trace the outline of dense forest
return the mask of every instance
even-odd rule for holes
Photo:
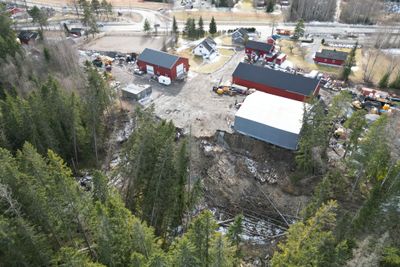
[[[225,234],[221,232],[212,212],[195,208],[204,194],[201,177],[194,180],[190,177],[190,136],[181,136],[172,122],[156,118],[152,108],[135,110],[133,115],[134,131],[123,145],[121,163],[111,172],[106,173],[102,168],[111,126],[110,118],[120,111],[115,104],[116,98],[102,73],[88,63],[80,65],[69,50],[56,57],[54,53],[66,44],[53,44],[42,40],[34,51],[26,49],[18,43],[9,18],[1,12],[0,20],[0,266],[182,266],[217,267],[244,266],[243,215],[236,215]],[[275,266],[400,266],[400,229],[399,225],[400,161],[399,131],[400,119],[395,116],[381,116],[375,123],[366,121],[364,111],[355,111],[349,117],[343,110],[351,95],[345,92],[337,95],[328,107],[320,101],[312,100],[312,108],[306,109],[299,150],[296,154],[296,169],[291,179],[293,186],[316,185],[310,201],[301,213],[301,218],[292,224],[278,245],[268,264]],[[328,152],[336,122],[346,120],[345,125],[350,135],[342,157],[329,161]],[[88,169],[92,178],[91,186],[82,186],[76,178]],[[61,68],[70,69],[62,73]]]

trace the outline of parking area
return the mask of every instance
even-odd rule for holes
[[[150,99],[144,102],[144,106],[147,107],[154,103],[156,115],[163,119],[172,120],[177,127],[183,128],[185,132],[189,132],[196,137],[210,136],[214,135],[217,130],[232,132],[231,125],[234,119],[234,115],[236,111],[235,104],[243,101],[245,96],[239,95],[235,96],[219,95],[212,91],[212,87],[217,84],[221,79],[230,80],[233,72],[237,65],[244,58],[244,53],[241,52],[234,55],[230,61],[226,63],[224,68],[211,74],[200,74],[190,71],[186,80],[182,82],[174,82],[169,86],[163,86],[146,75],[140,76],[134,75],[125,68],[115,67],[113,70],[113,75],[116,80],[120,81],[122,87],[130,83],[141,84],[150,84],[153,90]],[[129,104],[133,107],[133,102]]]

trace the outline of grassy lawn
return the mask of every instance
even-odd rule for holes
[[[210,21],[213,16],[216,20],[217,24],[218,29],[218,21],[269,21],[282,22],[283,20],[282,16],[269,14],[265,12],[248,11],[240,12],[230,12],[208,11],[204,11],[200,10],[195,12],[189,11],[184,11],[178,10],[180,11],[173,11],[170,16],[175,16],[178,21],[185,21],[189,18],[199,19],[200,15],[205,21]]]
[[[225,35],[215,38],[216,42],[221,45],[226,46],[231,46],[232,44],[232,37],[229,35]]]
[[[227,49],[222,48],[218,49],[219,55],[217,59],[215,59],[211,62],[203,61],[202,57],[199,57],[192,54],[192,50],[193,49],[189,48],[176,53],[180,56],[189,58],[190,69],[195,72],[206,74],[212,73],[218,70],[223,67],[226,62],[230,60],[230,59],[234,54],[235,52],[233,50]]]

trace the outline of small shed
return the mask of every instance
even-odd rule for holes
[[[140,70],[152,75],[165,76],[171,78],[171,80],[175,80],[185,76],[184,75],[189,71],[189,62],[188,58],[181,57],[164,52],[147,48],[138,56],[137,60],[137,64]]]
[[[315,58],[314,59],[315,63],[320,64],[324,64],[328,65],[339,66],[343,65],[346,61],[348,54],[347,52],[340,51],[334,50],[322,49],[322,51],[315,54]]]
[[[248,96],[247,97],[235,115],[234,128],[237,132],[272,144],[281,147],[292,150],[296,150],[298,145],[299,137],[303,123],[304,103],[286,98],[265,93],[256,91]]]
[[[280,65],[287,59],[287,55],[283,53],[279,53],[276,58],[275,61],[276,64]]]
[[[147,97],[151,95],[152,91],[152,89],[150,85],[138,86],[140,85],[133,84],[129,84],[129,85],[122,89],[122,97],[127,100],[133,100],[138,101]]]

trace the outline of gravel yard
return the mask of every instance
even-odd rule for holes
[[[147,76],[135,76],[128,72],[127,68],[114,67],[113,74],[116,80],[121,82],[122,87],[130,83],[143,84],[151,84],[153,91],[150,101],[146,102],[145,107],[154,104],[156,115],[163,119],[172,120],[177,127],[183,128],[187,132],[191,131],[192,135],[196,137],[213,136],[217,130],[232,132],[231,125],[234,119],[234,115],[236,111],[235,102],[243,102],[244,96],[220,96],[212,91],[212,87],[218,83],[221,79],[226,80],[230,80],[233,72],[237,65],[244,58],[244,53],[241,52],[234,55],[230,61],[220,70],[211,74],[198,74],[190,71],[188,77],[184,82],[175,82],[168,86],[163,86],[152,80]]]
[[[81,48],[85,50],[106,51],[114,51],[124,53],[129,53],[133,52],[140,53],[146,48],[158,49],[159,50],[162,48],[165,36],[158,36],[149,38],[145,36],[136,34],[120,33],[114,34],[108,34],[103,37],[97,39],[90,42]]]

